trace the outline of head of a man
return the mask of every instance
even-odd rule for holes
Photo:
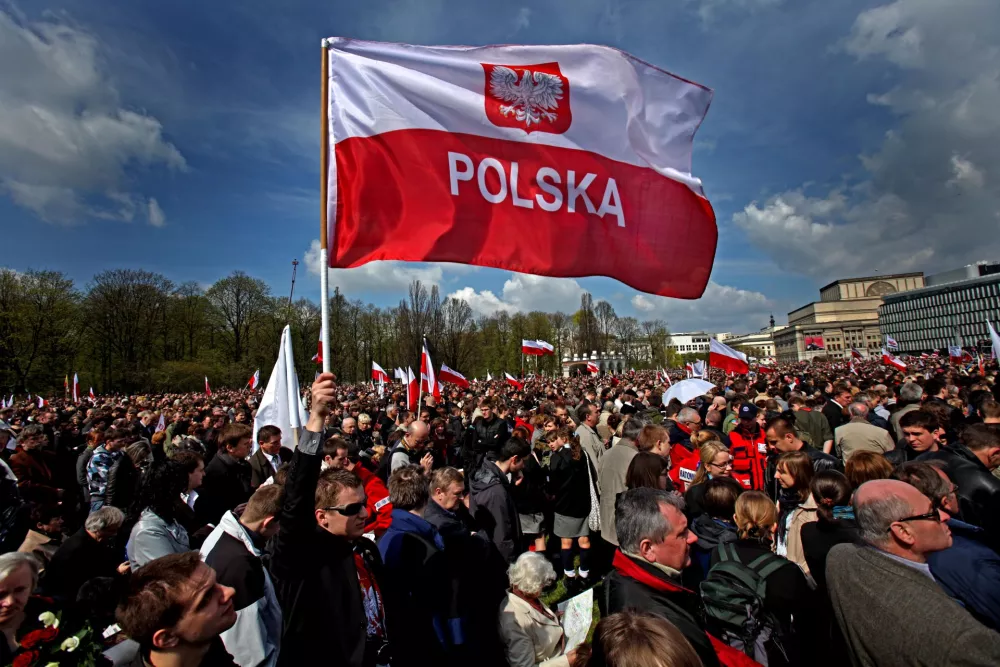
[[[901,465],[893,471],[892,478],[912,485],[933,503],[934,507],[942,510],[952,517],[957,517],[960,512],[960,506],[957,494],[958,489],[939,465],[940,461],[925,462],[921,461],[910,461]]]
[[[945,522],[948,517],[938,506],[913,486],[904,482],[890,479],[865,482],[856,492],[852,504],[862,540],[878,549],[915,562],[925,562],[927,554],[946,549],[952,545],[951,533]]]
[[[941,428],[936,417],[928,411],[920,409],[907,412],[900,418],[899,423],[908,446],[917,452],[937,451],[938,447],[937,431]]]
[[[962,430],[961,439],[962,444],[972,452],[986,468],[992,471],[1000,466],[1000,427],[988,424],[973,424]]]
[[[324,455],[323,461],[325,468],[329,468],[341,470],[352,470],[354,466],[350,463],[349,454],[349,445],[343,438],[335,436],[325,440],[323,451]]]
[[[849,385],[842,383],[837,383],[833,385],[831,393],[832,398],[842,407],[846,407],[852,400],[852,396]]]
[[[591,427],[596,427],[599,422],[600,416],[600,411],[597,405],[590,403],[583,408],[583,423]]]
[[[349,436],[353,435],[357,428],[357,423],[354,417],[348,417],[343,420],[341,426],[341,430],[344,435]]]
[[[507,473],[518,472],[523,468],[525,459],[530,456],[531,450],[530,446],[527,442],[520,438],[512,437],[502,447],[499,454],[497,463],[501,470]]]
[[[38,424],[32,424],[23,428],[18,439],[18,442],[22,448],[29,451],[41,449],[47,446],[48,442],[48,438],[42,425]]]
[[[103,544],[109,543],[115,539],[125,519],[124,513],[119,509],[110,505],[106,505],[100,509],[88,515],[84,525],[86,532],[96,541]]]
[[[422,516],[430,497],[429,482],[421,467],[416,465],[410,465],[401,468],[392,473],[388,481],[389,498],[394,508]]]
[[[279,455],[282,444],[282,434],[279,427],[272,425],[265,425],[258,430],[257,439],[260,449],[270,456],[275,456]]]
[[[370,416],[365,413],[360,413],[357,419],[358,429],[363,432],[370,430],[372,425],[372,421]]]
[[[131,574],[127,595],[119,604],[115,615],[125,634],[139,643],[141,652],[184,654],[194,648],[205,647],[236,622],[236,610],[233,601],[234,589],[219,584],[214,570],[202,561],[197,550],[160,557],[151,561]]]
[[[219,450],[238,460],[244,459],[250,454],[252,437],[252,429],[247,425],[234,423],[225,426],[222,430],[219,437]]]
[[[867,421],[869,411],[869,407],[867,403],[859,401],[854,401],[848,405],[848,415],[853,419]]]
[[[650,423],[643,426],[639,432],[635,441],[637,449],[641,452],[651,452],[665,459],[670,455],[669,431],[665,427],[655,424]]]
[[[652,563],[663,565],[678,571],[690,564],[690,546],[697,541],[697,536],[688,529],[688,522],[683,512],[684,502],[681,497],[659,489],[647,488],[634,488],[621,493],[616,500],[615,507],[616,526],[620,547],[625,553]]]
[[[790,422],[783,418],[777,418],[769,422],[765,433],[765,437],[769,453],[780,453],[798,451],[802,448],[802,442],[796,433],[794,428]]]
[[[366,496],[361,479],[355,473],[345,470],[328,469],[321,473],[317,482],[314,513],[318,526],[332,534],[352,541],[362,536],[365,523],[369,515],[366,505]]]
[[[907,403],[915,403],[921,400],[924,393],[923,387],[913,382],[907,382],[900,386],[898,393],[900,401]]]
[[[692,434],[696,432],[700,429],[702,421],[701,417],[697,410],[691,407],[683,407],[677,414],[675,419],[678,424],[687,428]]]
[[[204,457],[199,453],[189,449],[182,449],[178,451],[175,451],[171,458],[182,467],[188,476],[187,492],[198,489],[203,482],[205,470]]]
[[[430,485],[431,497],[437,505],[446,510],[451,511],[455,510],[462,501],[465,494],[464,477],[460,471],[452,467],[445,467],[436,470],[431,474]]]
[[[484,399],[480,402],[479,407],[480,412],[484,420],[488,421],[491,419],[493,412],[493,401]]]
[[[406,428],[405,443],[407,449],[420,451],[424,449],[429,441],[429,424],[422,421],[414,421]]]
[[[239,520],[241,524],[259,535],[266,540],[277,534],[279,527],[279,518],[281,513],[285,495],[283,486],[275,484],[261,485],[250,498]]]

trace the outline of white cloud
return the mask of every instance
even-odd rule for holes
[[[4,190],[18,205],[31,209],[48,222],[73,222],[89,216],[130,221],[142,197],[122,191],[128,168],[161,164],[173,169],[185,169],[186,163],[179,151],[162,137],[162,126],[156,118],[122,107],[117,91],[101,65],[100,46],[95,38],[77,27],[51,18],[29,24],[0,10],[0,143],[0,180]]]
[[[828,279],[860,272],[918,270],[937,271],[1000,253],[1000,236],[982,231],[996,229],[1000,218],[1000,114],[995,113],[1000,106],[1000,3],[995,0],[898,0],[860,13],[841,48],[858,59],[858,67],[871,68],[888,62],[887,89],[868,93],[868,102],[889,109],[897,119],[877,147],[859,157],[866,179],[850,187],[834,188],[823,196],[808,196],[801,187],[775,195],[762,204],[752,202],[732,218],[754,244],[767,253],[783,268]]]
[[[514,24],[514,31],[515,33],[529,28],[532,14],[532,9],[525,7],[520,7],[515,15]]]
[[[576,280],[567,278],[555,278],[525,274],[512,273],[505,282],[500,296],[489,290],[477,291],[471,287],[465,287],[453,292],[448,296],[466,301],[477,313],[489,315],[500,311],[515,312],[527,312],[536,311],[553,312],[560,311],[568,313],[575,312],[579,307],[581,297],[585,291]]]
[[[782,3],[784,0],[686,0],[690,3],[694,3],[698,5],[698,13],[701,19],[706,23],[710,22],[717,17],[718,13],[729,10],[756,11],[760,9],[772,7]]]
[[[651,319],[663,319],[671,331],[680,332],[696,331],[719,332],[744,332],[753,331],[767,325],[768,319],[775,306],[765,295],[759,292],[741,289],[710,281],[702,297],[696,300],[682,300],[637,293],[632,297],[631,304],[640,320]]]
[[[331,289],[336,286],[349,296],[360,292],[369,293],[397,293],[402,297],[413,280],[419,280],[427,286],[440,285],[444,280],[442,267],[438,265],[419,265],[405,262],[385,261],[376,261],[352,269],[329,269]],[[322,268],[319,241],[314,239],[309,249],[305,252],[303,260],[308,272],[319,277]]]
[[[147,215],[149,224],[155,227],[163,227],[166,222],[166,218],[165,214],[155,198],[149,198]]]

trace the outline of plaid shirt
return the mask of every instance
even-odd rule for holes
[[[113,466],[123,455],[123,451],[108,452],[103,445],[96,448],[87,468],[88,484],[91,497],[91,510],[100,509],[104,504],[110,470]]]

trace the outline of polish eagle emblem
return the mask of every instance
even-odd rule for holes
[[[566,132],[571,121],[569,105],[569,83],[559,70],[557,62],[544,64],[520,66],[512,65],[484,65],[487,76],[487,112],[491,121],[498,125],[521,128],[527,132],[536,131],[558,133]]]

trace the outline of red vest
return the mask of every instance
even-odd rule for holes
[[[694,477],[700,464],[700,455],[698,450],[691,450],[679,443],[672,446],[670,452],[671,467],[669,473],[669,477],[673,483],[676,490],[682,493],[686,491]]]
[[[765,490],[765,477],[767,448],[765,435],[763,429],[758,429],[758,433],[750,437],[744,436],[737,428],[729,433],[731,445],[730,451],[733,457],[733,477],[741,482],[745,488],[750,488],[758,490]]]

